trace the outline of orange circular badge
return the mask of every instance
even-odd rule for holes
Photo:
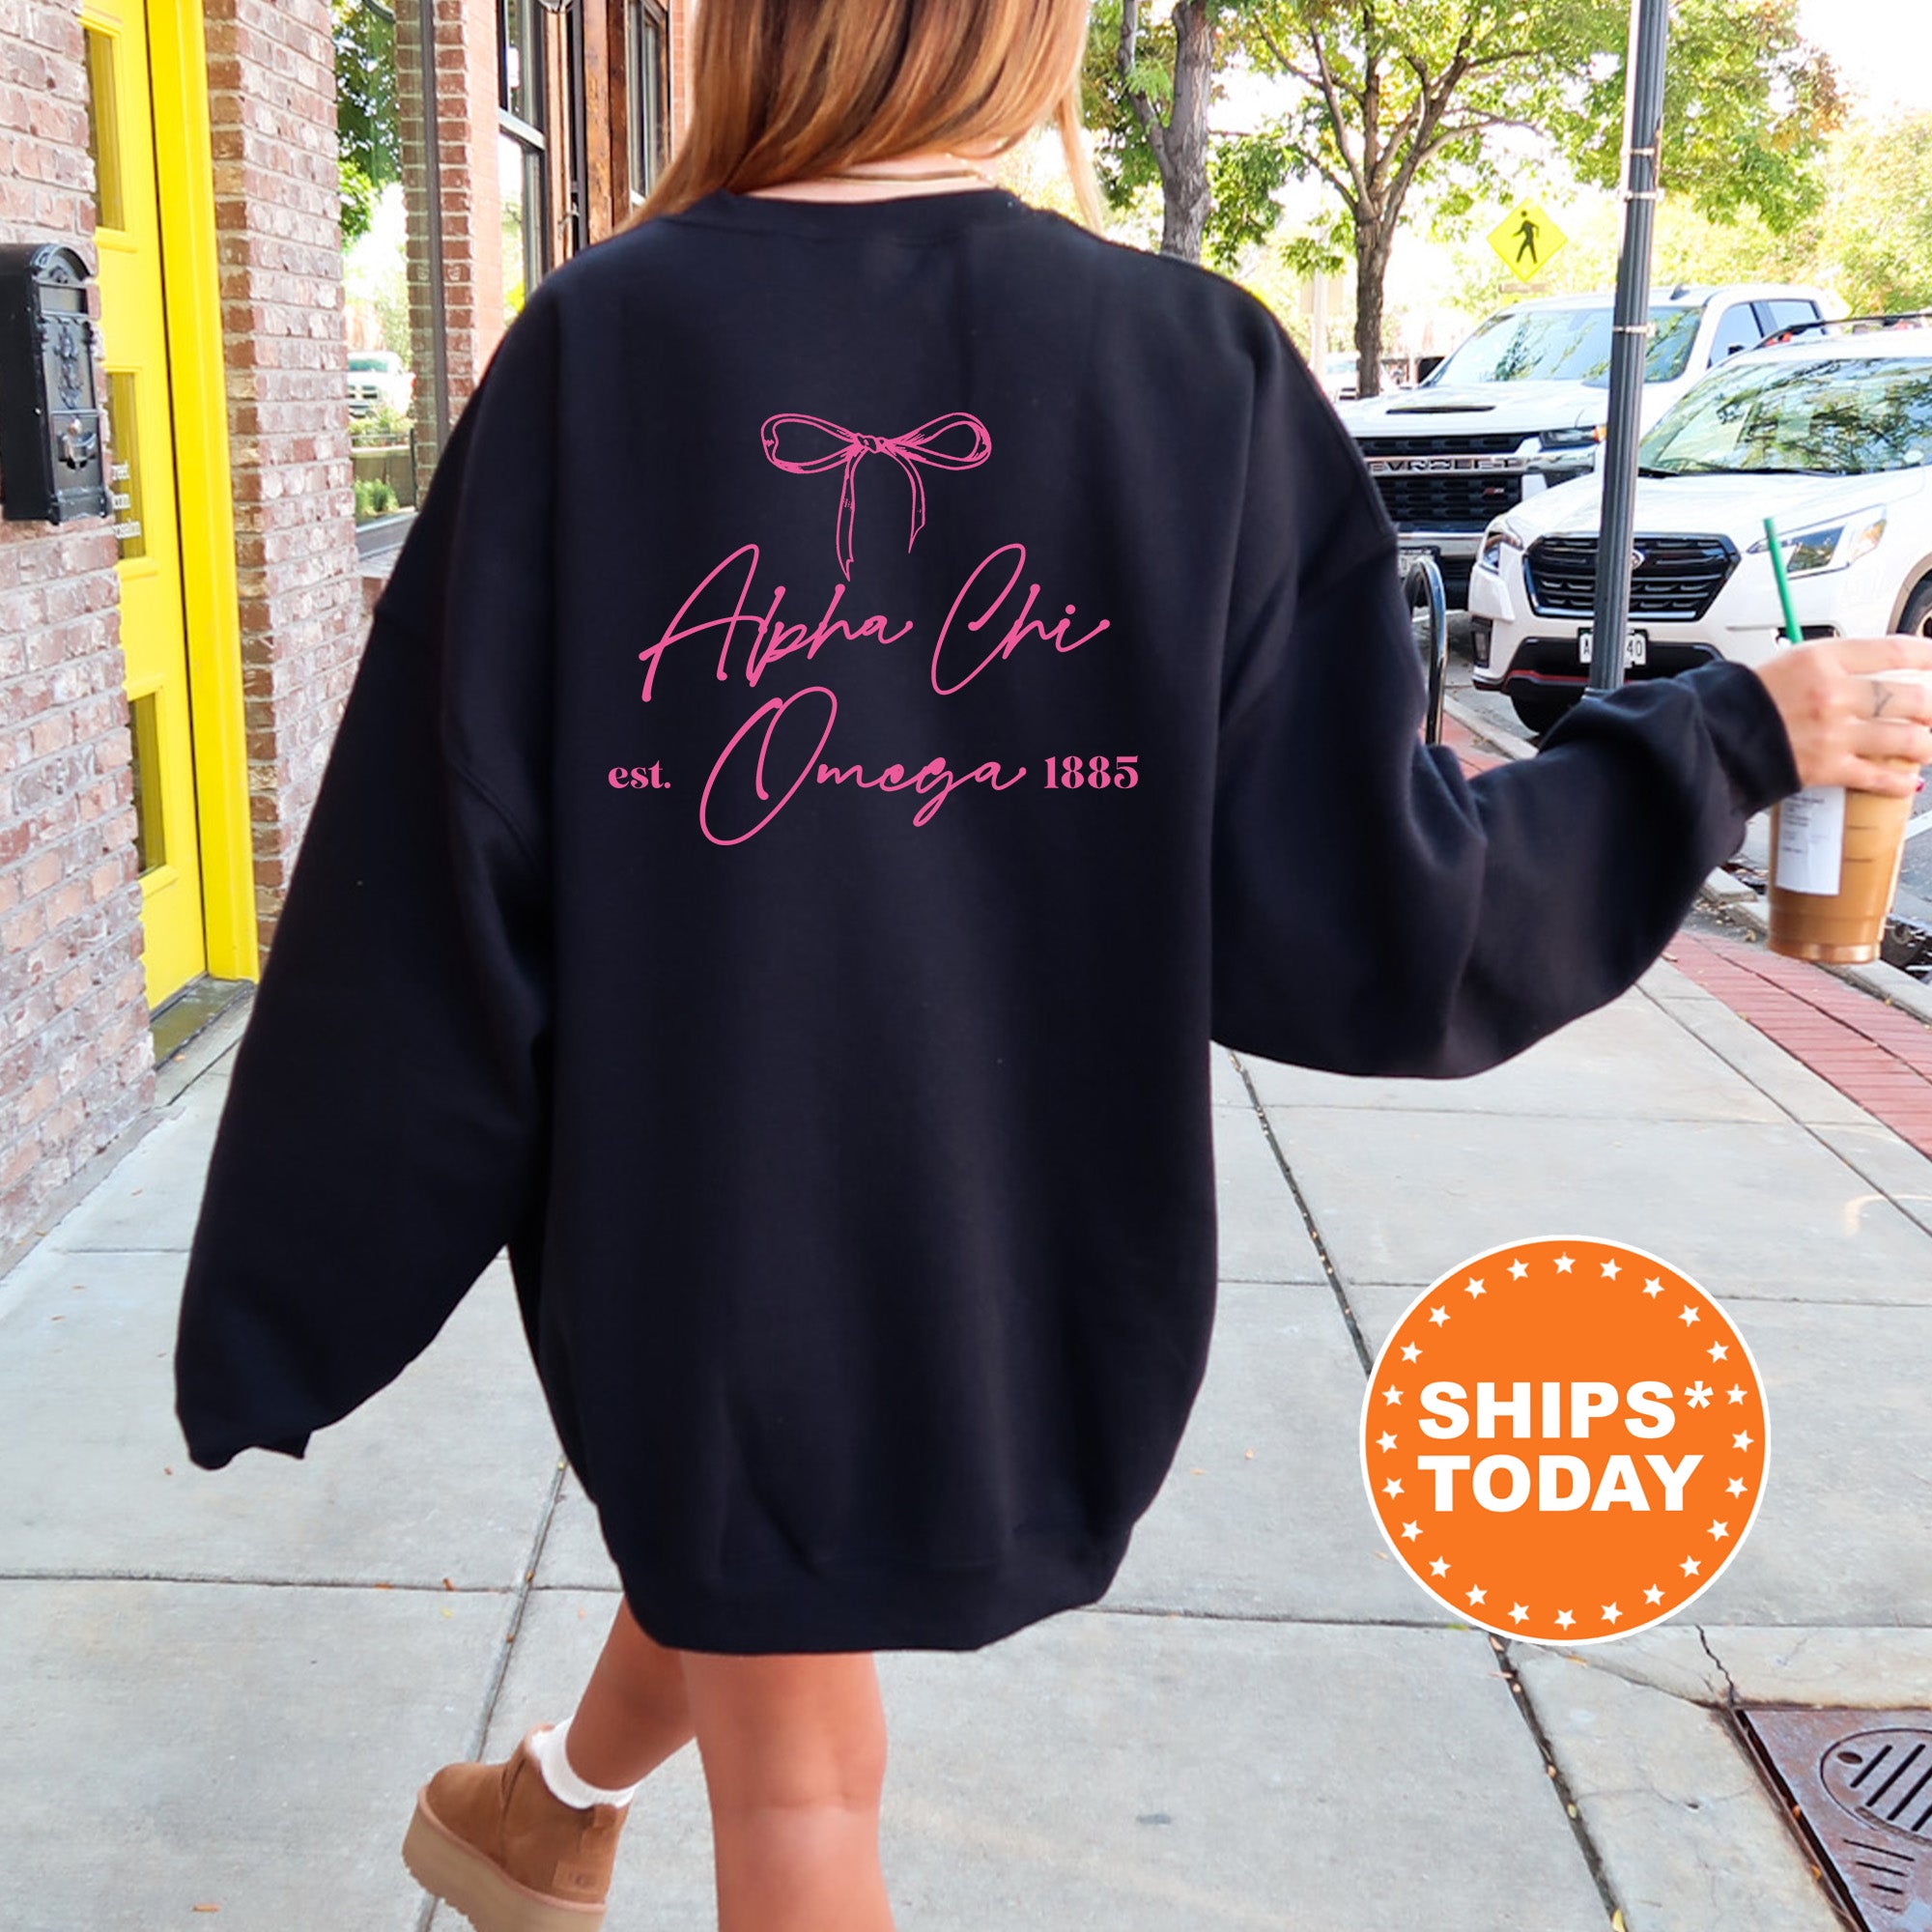
[[[1763,1492],[1769,1433],[1762,1384],[1745,1340],[1716,1302],[1691,1280],[1646,1251],[1609,1240],[1570,1237],[1521,1241],[1482,1254],[1441,1277],[1410,1306],[1380,1350],[1363,1406],[1363,1465],[1373,1508],[1393,1551],[1421,1585],[1463,1620],[1503,1634],[1567,1644],[1602,1640],[1659,1623],[1695,1598],[1728,1564],[1755,1517]]]

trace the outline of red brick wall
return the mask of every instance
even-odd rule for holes
[[[154,1070],[144,993],[128,714],[117,617],[116,538],[105,520],[62,525],[0,523],[0,1256],[32,1235],[44,1208],[153,1105]],[[67,243],[95,267],[83,42],[77,15],[65,6],[0,0],[0,241]]]
[[[266,949],[359,653],[361,603],[355,541],[330,13],[327,0],[205,0],[222,319],[225,337],[258,932]]]

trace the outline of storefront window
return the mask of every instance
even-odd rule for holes
[[[631,197],[634,203],[642,201],[654,185],[668,154],[668,31],[663,9],[652,0],[626,0],[626,70],[627,143]]]
[[[528,291],[546,270],[548,141],[542,127],[545,98],[544,44],[536,0],[498,0],[498,94],[497,180],[500,208],[502,314],[505,323],[520,312]]]

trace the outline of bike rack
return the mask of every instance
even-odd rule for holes
[[[1427,608],[1430,632],[1424,665],[1427,681],[1427,705],[1424,725],[1425,742],[1433,745],[1440,743],[1447,661],[1448,626],[1446,593],[1439,566],[1434,557],[1424,556],[1414,561],[1406,574],[1404,587],[1410,612]]]

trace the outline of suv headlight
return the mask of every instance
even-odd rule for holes
[[[1792,534],[1780,533],[1787,573],[1794,577],[1848,568],[1876,549],[1887,527],[1888,512],[1883,509]],[[1769,539],[1761,538],[1750,547],[1750,554],[1769,554]]]
[[[1500,571],[1502,553],[1506,548],[1520,553],[1527,548],[1522,538],[1506,526],[1498,526],[1491,528],[1484,537],[1477,561],[1477,567],[1494,574]]]
[[[1588,450],[1605,440],[1606,432],[1605,426],[1586,426],[1578,428],[1547,431],[1539,434],[1538,439],[1541,449],[1546,452]]]

